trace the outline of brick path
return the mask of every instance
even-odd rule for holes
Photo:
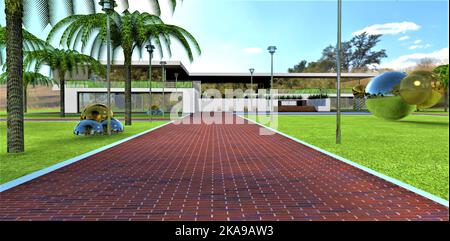
[[[202,125],[169,125],[36,179],[0,194],[0,220],[449,220],[448,208],[436,203],[284,137],[280,135],[260,136],[258,125]]]

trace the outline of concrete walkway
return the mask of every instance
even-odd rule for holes
[[[259,125],[247,124],[221,124],[171,124],[16,187],[0,193],[0,220],[321,220],[449,220],[448,208],[301,144],[277,134],[266,136],[259,135]]]

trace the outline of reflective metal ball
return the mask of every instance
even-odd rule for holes
[[[408,116],[411,112],[415,110],[416,106],[407,103],[400,94],[400,88],[402,80],[407,76],[406,73],[398,72],[386,72],[371,80],[365,89],[366,101],[366,105],[369,111],[374,115],[381,118],[391,120],[398,120]]]
[[[405,101],[409,104],[414,105],[418,105],[425,102],[430,98],[432,90],[431,88],[431,84],[433,77],[431,72],[425,71],[417,71],[411,73],[403,79],[401,80],[400,89],[400,94]]]

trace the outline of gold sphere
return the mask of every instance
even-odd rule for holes
[[[400,94],[405,101],[407,103],[411,105],[419,105],[426,102],[431,98],[432,94],[432,82],[434,79],[432,73],[427,71],[416,71],[409,74],[408,76],[401,80],[400,87]]]
[[[352,92],[355,97],[358,98],[364,98],[365,94],[365,86],[364,86],[360,84],[352,88]]]
[[[98,122],[102,122],[108,118],[108,108],[106,105],[100,104],[92,104],[85,107],[81,114],[81,120],[93,120]],[[111,109],[110,111],[109,109],[111,118],[113,117],[113,113]]]
[[[422,109],[430,108],[434,106],[439,103],[442,98],[443,98],[445,90],[444,83],[439,79],[435,76],[433,74],[433,78],[431,81],[431,94],[429,98],[424,102],[417,105],[417,108]]]

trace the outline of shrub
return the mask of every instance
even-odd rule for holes
[[[318,94],[314,95],[311,95],[307,98],[311,100],[312,99],[327,99],[328,97],[328,95],[326,94]]]

